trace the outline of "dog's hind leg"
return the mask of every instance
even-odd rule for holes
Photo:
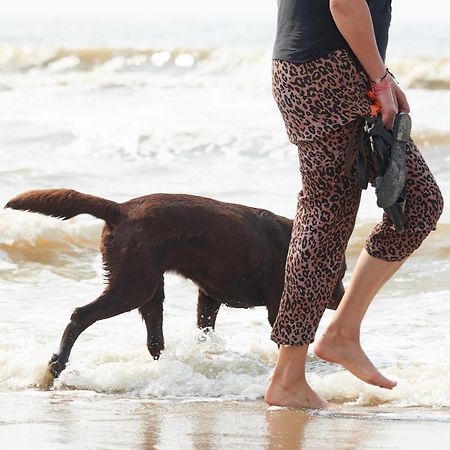
[[[142,305],[150,298],[154,296],[163,273],[149,273],[144,271],[138,264],[138,257],[137,259],[126,264],[124,270],[119,270],[120,277],[113,277],[120,281],[109,285],[103,294],[96,300],[84,306],[75,309],[67,326],[63,334],[58,353],[54,355],[49,363],[49,372],[55,379],[63,371],[69,358],[71,350],[78,336],[86,329],[97,321],[109,318],[132,310]]]
[[[164,293],[164,279],[162,278],[159,286],[153,297],[148,300],[145,304],[139,307],[139,311],[146,325],[147,331],[147,347],[150,353],[155,360],[159,359],[161,352],[164,348],[163,321],[163,304],[165,296]]]
[[[199,291],[197,309],[197,326],[201,329],[207,331],[210,329],[214,329],[217,315],[221,305],[221,303],[216,300],[200,290]]]

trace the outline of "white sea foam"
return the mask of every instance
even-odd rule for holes
[[[239,398],[258,399],[262,397],[276,358],[276,346],[267,339],[268,327],[265,323],[265,314],[261,309],[247,312],[227,311],[219,313],[218,328],[223,330],[204,336],[194,328],[194,295],[189,300],[192,317],[186,317],[186,307],[172,304],[166,313],[166,350],[159,361],[153,361],[145,349],[145,331],[136,314],[114,320],[109,324],[98,325],[76,344],[70,363],[55,384],[55,389],[79,389],[153,399],[176,398],[180,399]],[[422,406],[435,407],[450,407],[448,372],[450,360],[442,356],[436,359],[427,358],[422,362],[406,361],[382,366],[383,371],[399,381],[398,387],[391,392],[365,384],[348,373],[335,368],[326,369],[314,357],[309,362],[310,373],[308,377],[313,387],[322,395],[331,400],[355,405],[372,406],[380,405],[400,407]],[[21,335],[15,330],[14,340],[3,331],[0,353],[0,385],[2,389],[22,389],[31,387],[38,383],[56,342],[50,342],[59,333],[51,332],[52,336],[33,336],[28,332]],[[369,337],[372,342],[384,347],[386,353],[392,352],[382,335],[375,333]],[[422,338],[420,332],[414,331],[414,339]],[[178,300],[189,301],[178,292]],[[37,313],[40,305],[32,306]],[[417,360],[424,356],[418,353]]]
[[[167,276],[166,281],[165,336],[166,349],[159,361],[153,361],[145,348],[145,327],[135,312],[96,324],[84,333],[76,343],[67,368],[54,385],[57,390],[72,389],[114,393],[133,397],[157,399],[201,399],[236,398],[261,399],[271,374],[276,358],[277,348],[269,339],[270,330],[264,309],[242,310],[224,308],[219,313],[216,332],[205,336],[195,328],[195,309],[196,293],[193,285],[174,276]],[[398,387],[391,392],[367,385],[336,366],[325,365],[311,355],[308,366],[310,383],[319,393],[330,400],[355,405],[397,407],[425,406],[432,407],[450,407],[449,381],[450,359],[441,352],[442,346],[447,346],[444,322],[433,327],[432,318],[426,319],[426,310],[435,310],[450,293],[444,292],[431,298],[419,298],[422,306],[406,317],[407,305],[401,311],[395,307],[390,315],[385,305],[393,299],[383,298],[369,317],[363,332],[364,345],[375,362],[385,373],[399,381]],[[0,388],[4,390],[21,390],[31,388],[39,383],[49,358],[55,349],[72,309],[86,303],[100,291],[101,280],[80,283],[67,281],[47,273],[45,285],[38,285],[31,296],[26,284],[11,291],[2,286],[2,296],[9,299],[3,304],[4,318],[0,331]],[[21,313],[25,323],[20,329],[14,324]],[[415,323],[422,316],[426,322],[420,328]],[[445,317],[450,311],[440,308],[441,316]],[[436,339],[443,345],[436,347]]]
[[[0,271],[5,270],[11,270],[16,268],[16,265],[9,262],[8,254],[5,251],[1,250],[0,251]]]

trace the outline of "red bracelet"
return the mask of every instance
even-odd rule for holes
[[[377,94],[391,88],[392,83],[391,82],[390,80],[386,80],[381,83],[372,83],[371,88],[372,86],[372,91],[376,94]]]

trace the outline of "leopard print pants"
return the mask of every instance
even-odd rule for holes
[[[272,331],[272,340],[279,344],[292,345],[303,345],[312,343],[320,321],[337,280],[341,264],[347,244],[354,227],[360,200],[361,191],[355,179],[344,175],[346,149],[358,118],[369,113],[370,104],[366,96],[369,81],[364,72],[359,72],[354,62],[345,50],[339,50],[323,58],[304,63],[273,60],[273,94],[283,117],[289,138],[298,148],[302,189],[298,195],[298,204],[285,269],[285,283],[278,315]],[[415,251],[430,232],[434,230],[443,208],[443,198],[431,172],[415,144],[411,142],[407,147],[407,168],[405,220],[405,231],[401,234],[396,232],[390,219],[385,215],[367,239],[365,247],[370,255],[388,261],[402,261]]]

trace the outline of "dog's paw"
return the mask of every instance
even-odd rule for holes
[[[161,353],[162,350],[164,350],[164,343],[159,341],[155,341],[150,343],[147,345],[149,352],[153,358],[155,360],[159,360]]]
[[[66,365],[65,364],[58,361],[58,359],[59,355],[55,354],[53,354],[51,359],[49,362],[48,366],[48,370],[54,378],[58,378],[61,372],[65,369]]]

